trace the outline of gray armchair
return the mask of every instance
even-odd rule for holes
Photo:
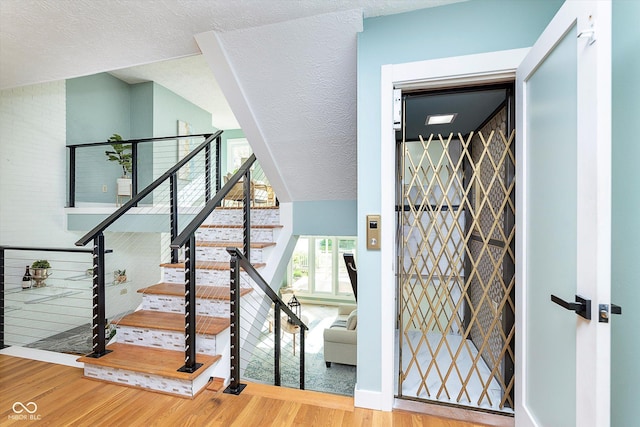
[[[357,360],[357,311],[355,305],[340,305],[338,308],[338,315],[331,327],[324,330],[324,358],[327,367],[330,367],[332,362],[356,366]]]

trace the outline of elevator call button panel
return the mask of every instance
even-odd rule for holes
[[[366,232],[367,242],[367,249],[372,250],[380,250],[380,215],[367,215],[367,228]]]

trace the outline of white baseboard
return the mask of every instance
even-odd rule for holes
[[[83,368],[85,364],[75,361],[81,356],[59,353],[36,349],[16,346],[12,346],[4,349],[0,350],[0,354],[45,362],[74,367]]]
[[[363,390],[359,388],[358,384],[356,384],[354,395],[354,406],[356,407],[384,411],[391,411],[393,408],[393,398],[390,399],[385,397],[382,392],[377,391]]]

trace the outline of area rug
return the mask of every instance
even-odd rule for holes
[[[48,337],[27,345],[26,347],[55,352],[82,355],[89,354],[92,350],[92,342],[91,325],[88,323],[64,332]]]
[[[335,316],[332,311],[325,311],[319,306],[305,311],[310,319],[309,324],[310,329],[306,337],[305,366],[305,389],[349,396],[353,396],[356,380],[356,366],[332,363],[330,368],[326,367],[323,354],[323,330],[330,325]],[[82,355],[90,353],[92,349],[91,324],[85,324],[56,335],[31,343],[27,347],[62,353]],[[259,343],[246,367],[242,376],[245,380],[259,382],[267,384],[274,384],[273,334],[266,329],[262,331]],[[296,342],[296,356],[293,355],[293,343],[292,336],[288,334],[283,334],[281,353],[281,385],[286,387],[299,388],[299,342]]]
[[[329,326],[333,318],[312,319],[309,324],[310,329],[306,338],[305,365],[305,389],[310,390],[349,396],[353,396],[356,380],[356,367],[334,363],[327,369],[323,353],[323,334],[324,328]],[[255,381],[267,384],[274,384],[274,363],[273,334],[263,330],[258,344],[242,375],[247,381]],[[286,387],[299,388],[299,342],[296,342],[296,356],[293,355],[293,341],[288,334],[284,334],[281,346],[281,385]]]

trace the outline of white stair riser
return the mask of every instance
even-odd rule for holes
[[[242,224],[244,220],[242,209],[225,210],[227,209],[215,209],[205,222],[205,224],[226,225],[235,225]],[[276,225],[280,223],[279,213],[279,209],[252,209],[250,214],[251,216],[251,223],[261,225]]]
[[[184,305],[185,299],[184,297],[164,295],[149,295],[144,295],[141,306],[141,310],[156,311],[174,313],[179,313],[183,314],[185,312]],[[229,317],[230,310],[228,301],[222,300],[201,299],[197,297],[196,302],[196,314],[199,315],[217,317]]]
[[[242,228],[201,228],[196,231],[196,241],[222,242],[242,242],[244,239]],[[271,242],[275,241],[275,236],[274,229],[270,229],[255,228],[251,230],[250,235],[251,241],[256,242]]]
[[[196,247],[196,259],[202,261],[229,262],[230,258],[229,254],[225,248],[217,247]],[[263,250],[258,248],[252,248],[250,252],[251,263],[259,263],[263,261]]]
[[[218,270],[196,269],[196,284],[201,285],[228,286],[230,281],[230,270]],[[185,276],[184,269],[164,267],[164,276],[163,281],[167,283],[174,283],[185,284]],[[249,277],[244,271],[241,271],[241,287],[248,283]]]
[[[185,347],[185,343],[184,332],[180,332],[124,326],[117,326],[117,341],[120,343],[178,351],[184,351]],[[197,353],[210,355],[214,356],[217,355],[216,336],[198,334],[196,341],[196,349]]]
[[[207,385],[209,379],[214,371],[215,364],[202,372],[197,378],[191,381],[165,377],[157,375],[101,366],[85,364],[84,371],[84,376],[117,384],[124,385],[186,397],[195,397],[196,394]]]
[[[171,378],[167,378],[160,376],[114,368],[90,365],[85,365],[84,371],[84,375],[88,377],[118,384],[142,388],[151,390],[164,392],[187,397],[193,396],[194,392],[190,381]]]

